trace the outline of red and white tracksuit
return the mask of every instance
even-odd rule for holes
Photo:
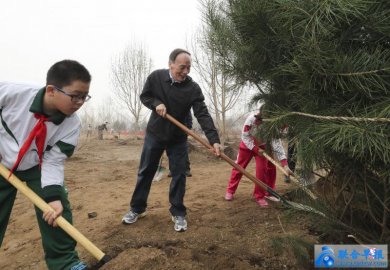
[[[256,119],[257,113],[253,113],[248,116],[244,124],[242,132],[240,145],[236,163],[245,169],[253,157],[255,157],[256,165],[256,177],[272,189],[275,189],[276,175],[276,167],[263,156],[258,155],[259,149],[265,150],[268,146],[264,143],[257,141],[251,133],[252,128],[261,125],[261,120]],[[287,166],[287,158],[280,139],[274,139],[271,146],[274,153],[283,166]],[[233,167],[227,190],[227,192],[233,194],[235,193],[243,174]],[[256,200],[260,199],[269,194],[257,185],[255,185],[253,195]]]

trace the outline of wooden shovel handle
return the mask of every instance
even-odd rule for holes
[[[285,169],[277,162],[267,154],[264,150],[260,149],[259,150],[259,156],[263,156],[272,163],[285,175],[289,177],[292,181],[296,183],[303,188],[303,189],[313,200],[317,199],[317,196],[313,193],[307,188],[303,186],[302,185],[297,178],[295,174],[291,175],[289,175]]]
[[[221,153],[220,156],[223,159],[233,167],[248,178],[257,185],[261,187],[263,189],[270,193],[274,196],[279,198],[282,197],[278,194],[267,185],[251,174],[244,169],[223,153]],[[191,136],[203,145],[211,151],[209,152],[215,153],[214,148],[204,139],[199,136],[194,132],[178,121],[170,115],[166,114],[165,118],[177,126],[181,129],[186,133]]]
[[[57,224],[76,241],[84,247],[88,251],[97,259],[102,263],[104,263],[110,260],[110,256],[106,255],[100,250],[74,227],[64,218],[60,215],[56,220]],[[8,178],[10,171],[0,163],[0,174],[11,184],[19,191],[25,195],[34,205],[44,212],[51,210],[54,211],[54,209],[49,205],[18,178],[14,175],[12,175]]]

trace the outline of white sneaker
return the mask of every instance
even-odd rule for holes
[[[224,197],[226,201],[232,201],[234,199],[234,195],[232,193],[226,192],[225,197]]]
[[[146,212],[140,213],[139,214],[134,212],[131,210],[127,213],[126,213],[122,219],[122,223],[125,224],[130,224],[135,223],[138,219],[146,216]]]
[[[187,222],[184,216],[172,216],[172,221],[175,223],[174,227],[175,231],[179,232],[183,232],[187,230]]]

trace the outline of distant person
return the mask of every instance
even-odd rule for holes
[[[106,122],[98,126],[98,138],[99,140],[103,140],[103,134],[104,130],[108,131],[107,126],[108,122]]]
[[[186,208],[183,202],[186,188],[186,158],[188,154],[187,134],[163,117],[168,113],[185,125],[186,117],[192,108],[194,114],[218,157],[220,153],[220,143],[218,134],[204,101],[204,97],[198,84],[188,76],[191,66],[191,54],[184,49],[174,49],[169,56],[169,69],[161,69],[152,72],[147,79],[140,97],[142,103],[152,111],[147,127],[138,174],[137,182],[131,199],[129,212],[125,214],[121,221],[125,224],[131,224],[146,215],[147,201],[153,178],[156,172],[161,157],[165,149],[168,156],[172,178],[169,191],[170,211],[175,231],[187,231]]]
[[[47,73],[46,86],[41,88],[18,83],[0,82],[0,114],[1,118],[0,127],[0,162],[14,174],[26,183],[37,195],[45,200],[54,210],[43,213],[36,206],[35,210],[41,235],[45,258],[48,269],[52,270],[65,269],[76,270],[88,269],[87,265],[81,262],[75,249],[76,243],[68,234],[58,227],[56,221],[57,217],[62,216],[70,223],[72,223],[71,207],[68,198],[68,193],[64,186],[64,160],[72,155],[78,142],[81,126],[80,119],[75,113],[84,103],[90,99],[89,92],[91,77],[86,68],[78,62],[70,60],[63,60],[52,65]],[[1,246],[16,196],[18,190],[0,175],[0,246]]]
[[[275,139],[272,141],[272,145],[267,145],[263,142],[252,135],[253,129],[262,124],[263,105],[258,112],[250,114],[245,121],[241,135],[241,141],[237,158],[236,163],[245,169],[254,156],[256,163],[256,177],[272,189],[275,189],[276,175],[276,170],[275,165],[270,162],[261,154],[261,150],[265,150],[270,147],[280,161],[282,165],[288,173],[292,173],[288,167],[286,155],[280,139]],[[226,188],[225,200],[229,201],[233,200],[237,188],[242,177],[242,173],[237,170],[238,169],[233,168],[231,174],[227,189]],[[271,195],[257,185],[255,185],[253,195],[257,203],[262,207],[268,207],[268,202],[264,199],[266,198],[272,201],[279,201],[279,199]]]
[[[91,136],[92,134],[92,128],[91,124],[88,124],[87,131],[87,138]]]

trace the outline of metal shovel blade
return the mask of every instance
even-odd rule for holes
[[[156,182],[160,181],[163,177],[166,170],[165,167],[161,166],[159,166],[153,178],[153,181]]]

